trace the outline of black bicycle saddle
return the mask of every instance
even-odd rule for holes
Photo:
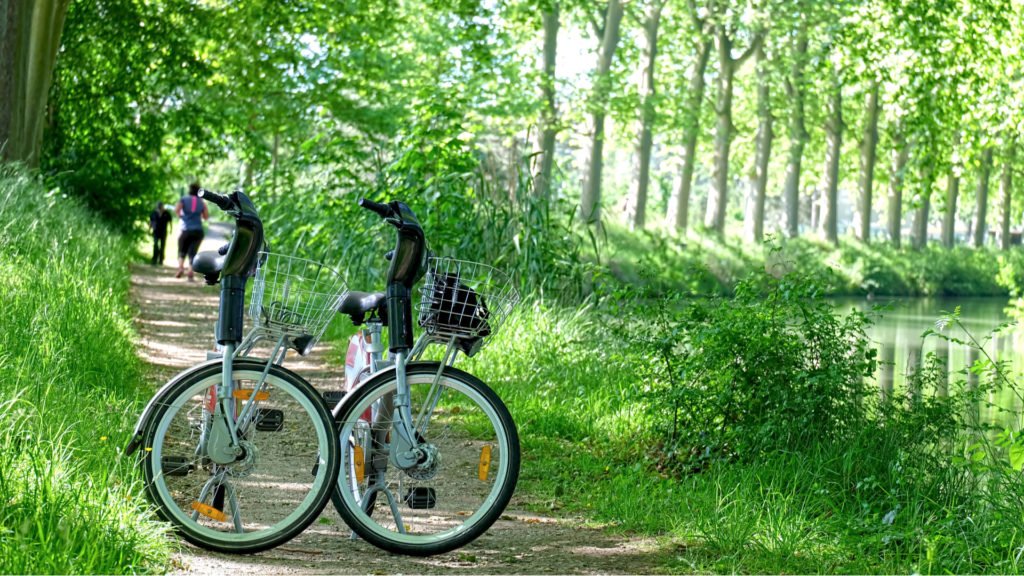
[[[219,281],[219,277],[225,263],[226,256],[222,255],[217,251],[204,251],[197,253],[192,263],[193,271],[203,275],[207,285],[214,285]]]
[[[355,291],[349,291],[341,301],[338,308],[339,312],[350,316],[354,325],[361,325],[365,319],[365,315],[370,312],[376,311],[384,322],[387,322],[386,296],[384,292],[375,292],[371,293]]]

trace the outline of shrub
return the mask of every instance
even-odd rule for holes
[[[629,340],[637,368],[645,385],[648,413],[662,440],[665,467],[694,470],[720,460],[750,460],[766,452],[848,437],[862,426],[865,415],[862,403],[869,390],[865,380],[875,372],[875,351],[863,333],[868,319],[859,312],[839,316],[824,299],[816,286],[790,275],[778,280],[759,274],[739,284],[734,298],[715,298],[685,301],[679,298],[642,306],[654,309],[648,314],[632,311],[647,321],[623,323],[624,336]]]

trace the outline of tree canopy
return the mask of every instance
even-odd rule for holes
[[[988,172],[1016,170],[1015,148],[1022,121],[1021,0],[846,0],[830,3],[772,0],[646,0],[642,2],[526,0],[380,3],[360,0],[333,6],[324,2],[191,0],[104,0],[69,4],[64,0],[4,1],[4,41],[0,43],[0,90],[13,103],[0,118],[6,158],[26,161],[125,228],[154,200],[174,195],[191,178],[221,187],[243,185],[272,197],[321,204],[354,194],[416,194],[431,202],[538,195],[546,206],[575,205],[584,222],[623,220],[631,226],[746,231],[757,241],[770,232],[820,235],[834,242],[842,233],[921,247],[931,239],[952,246],[1024,225],[1011,178],[997,208],[989,209]]]

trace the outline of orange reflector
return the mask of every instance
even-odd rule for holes
[[[233,391],[233,397],[240,400],[248,400],[252,394],[252,390],[246,389],[237,389]],[[256,394],[256,401],[264,401],[269,399],[269,392],[264,391]]]
[[[211,506],[195,501],[191,505],[192,509],[196,511],[200,514],[207,517],[220,522],[227,522],[227,517],[225,513]]]
[[[491,459],[491,452],[492,450],[490,445],[486,445],[482,447],[478,467],[478,479],[485,482],[488,478]]]
[[[362,483],[364,479],[364,455],[362,447],[356,445],[353,450],[353,458],[356,477],[359,483]]]

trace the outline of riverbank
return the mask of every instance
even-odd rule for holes
[[[905,247],[897,249],[881,241],[867,245],[846,237],[837,246],[811,238],[771,239],[761,246],[729,234],[722,238],[692,231],[680,236],[657,230],[632,232],[610,224],[603,242],[598,244],[598,260],[605,263],[610,275],[618,282],[646,285],[661,293],[680,290],[692,294],[731,294],[738,283],[752,272],[765,271],[776,276],[791,273],[821,280],[824,292],[832,296],[979,297],[1020,295],[1024,286],[1024,251],[1018,246],[1004,252],[987,247],[977,249],[961,246],[946,250],[934,243],[921,250]]]
[[[926,360],[904,389],[885,396],[871,377],[880,360],[857,315],[841,313],[814,296],[816,287],[796,278],[774,284],[762,279],[742,286],[736,298],[709,298],[660,306],[625,299],[573,310],[536,302],[521,308],[488,350],[467,363],[467,368],[492,383],[509,406],[534,457],[520,479],[525,490],[539,496],[535,505],[582,514],[627,534],[657,535],[673,553],[664,571],[692,573],[1019,573],[1024,508],[1015,496],[1022,488],[1013,433],[1003,433],[1001,442],[980,434],[978,404],[1004,393],[1021,394],[1014,374],[997,372],[982,350],[976,357],[988,362],[979,373],[962,369],[947,375],[942,366]],[[1020,404],[1014,408],[1012,430],[1020,428]]]

